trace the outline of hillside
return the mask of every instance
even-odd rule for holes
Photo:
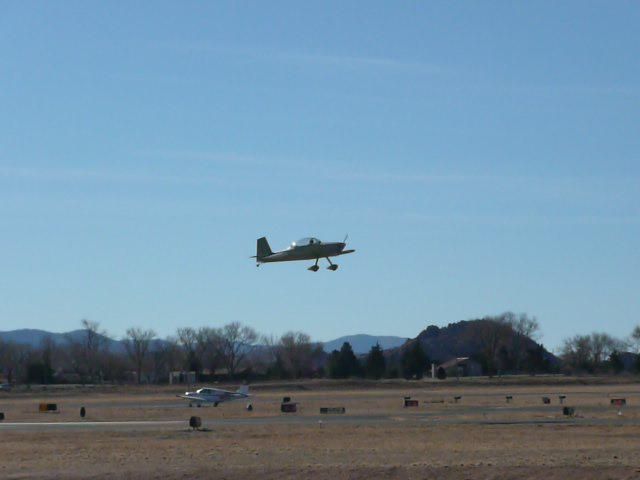
[[[500,324],[488,319],[477,319],[452,323],[444,327],[432,325],[423,330],[416,338],[408,340],[403,346],[389,350],[385,353],[392,360],[398,360],[404,350],[419,342],[433,363],[441,363],[457,357],[469,357],[478,361],[486,366],[487,358],[492,357],[496,367],[509,370],[515,362],[534,362],[552,367],[559,365],[559,359],[532,339],[525,336],[516,336],[515,332],[508,326]]]

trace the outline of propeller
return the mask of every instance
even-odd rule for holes
[[[348,236],[350,235],[346,234],[344,239],[342,243],[345,243],[345,245],[348,239]]]

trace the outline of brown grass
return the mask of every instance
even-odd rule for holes
[[[282,396],[289,393],[301,406],[300,416],[317,416],[319,406],[346,406],[348,415],[380,415],[391,419],[378,423],[334,424],[329,417],[322,423],[239,425],[212,426],[211,431],[191,432],[182,427],[122,432],[82,431],[13,432],[0,430],[0,478],[191,478],[194,474],[206,478],[317,478],[334,480],[352,478],[400,478],[473,479],[524,478],[565,479],[640,478],[640,425],[613,425],[617,416],[608,399],[623,392],[630,405],[624,410],[624,418],[639,418],[640,385],[511,386],[507,389],[485,386],[450,386],[434,388],[349,389],[330,388],[284,391],[279,388],[261,390],[253,400],[254,412],[245,412],[243,403],[227,404],[217,408],[175,408],[179,400],[172,396],[181,389],[134,389],[129,392],[58,393],[54,396],[2,395],[0,408],[7,416],[6,421],[77,421],[80,404],[86,406],[89,420],[154,419],[185,419],[197,412],[205,422],[221,418],[279,416],[278,404]],[[561,391],[585,418],[612,419],[611,425],[437,425],[431,419],[459,420],[488,418],[497,420],[562,418],[556,396]],[[38,414],[37,403],[53,398],[63,408],[60,414]],[[415,409],[402,409],[402,396],[406,394],[425,402],[443,399],[446,403],[427,403]],[[552,396],[553,405],[542,406],[542,395]],[[514,396],[513,404],[505,404],[506,393]],[[453,404],[453,395],[462,395],[461,404]]]

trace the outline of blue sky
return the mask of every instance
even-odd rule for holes
[[[414,336],[425,327],[512,310],[538,316],[544,344],[554,349],[569,335],[597,330],[624,336],[640,321],[640,61],[640,6],[634,2],[340,2],[311,5],[306,2],[148,2],[122,3],[72,2],[17,2],[4,4],[0,22],[0,260],[0,331],[27,327],[63,331],[78,327],[82,317],[98,321],[115,337],[131,325],[151,327],[164,337],[179,327],[244,322],[267,334],[302,329],[321,341],[357,332]],[[356,254],[340,259],[340,271],[307,272],[305,263],[253,266],[256,238],[266,234],[275,250],[304,235],[340,241],[348,231]]]

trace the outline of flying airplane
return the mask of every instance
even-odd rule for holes
[[[189,406],[191,407],[195,403],[198,408],[203,404],[213,404],[214,407],[217,407],[219,403],[230,401],[245,399],[250,397],[248,385],[241,385],[236,392],[232,391],[207,387],[201,388],[194,392],[186,392],[182,395],[176,395],[179,397],[189,400]]]
[[[314,272],[319,270],[318,262],[320,258],[325,258],[329,263],[328,269],[333,271],[337,270],[338,265],[331,262],[330,257],[342,255],[355,252],[353,249],[345,250],[348,235],[342,242],[321,242],[319,239],[311,237],[305,238],[293,243],[285,250],[277,252],[272,251],[265,236],[257,239],[257,255],[250,258],[255,258],[258,267],[263,263],[306,260],[315,260],[315,264],[307,269]]]

